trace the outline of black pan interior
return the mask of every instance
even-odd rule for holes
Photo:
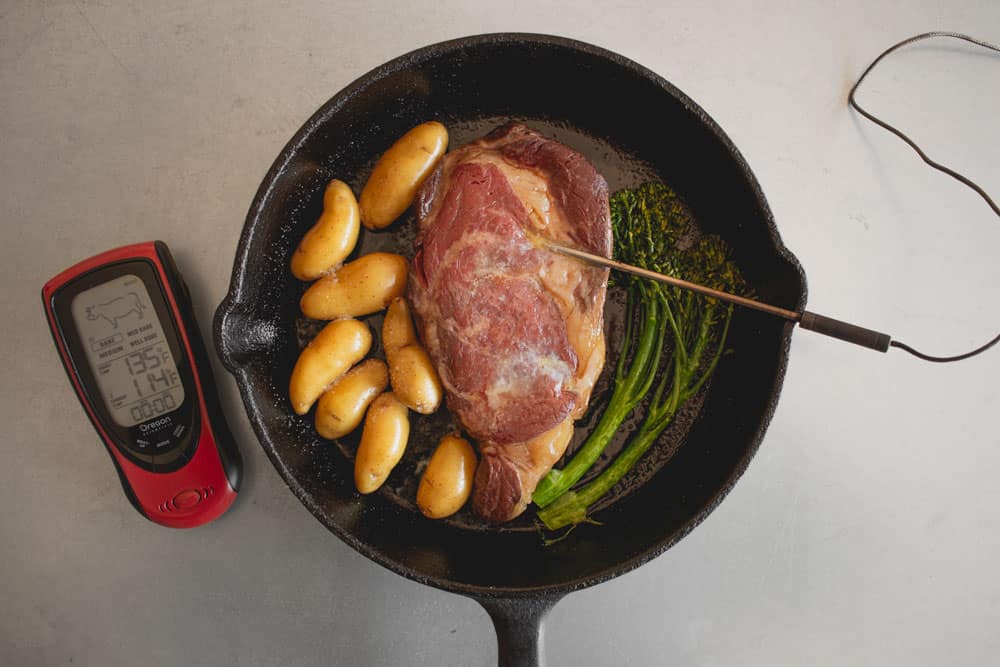
[[[299,239],[320,215],[323,187],[333,177],[347,181],[358,192],[373,162],[399,135],[420,122],[434,118],[448,125],[454,146],[476,137],[505,119],[519,119],[585,152],[615,189],[659,177],[684,196],[703,229],[726,237],[743,272],[759,298],[787,308],[801,308],[805,302],[805,277],[797,261],[782,245],[766,202],[748,166],[720,129],[699,107],[663,79],[621,56],[578,42],[541,35],[504,34],[472,37],[436,45],[405,55],[367,74],[331,99],[304,125],[273,164],[251,207],[236,255],[231,291],[216,315],[216,342],[224,364],[234,373],[260,444],[298,498],[331,530],[361,552],[404,576],[449,590],[490,595],[574,590],[620,574],[668,548],[707,516],[736,481],[760,443],[779,395],[792,326],[755,312],[737,311],[728,342],[734,352],[724,357],[698,411],[693,410],[662,438],[656,463],[619,490],[614,501],[597,515],[603,526],[582,525],[557,545],[545,547],[527,518],[504,530],[486,529],[464,518],[446,522],[429,522],[410,508],[415,468],[449,420],[446,414],[417,424],[407,463],[393,474],[387,491],[363,498],[353,490],[350,440],[335,445],[319,439],[310,418],[293,415],[286,397],[287,382],[298,351],[313,327],[299,316],[298,300],[305,287],[290,275],[287,263]],[[413,220],[403,220],[392,232],[365,236],[359,252],[388,247],[408,252]],[[609,331],[609,350],[614,349],[614,331]]]

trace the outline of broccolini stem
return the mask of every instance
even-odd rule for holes
[[[636,312],[639,308],[639,300],[633,297],[631,291],[626,303],[626,313],[625,328],[621,352],[616,365],[615,378],[615,386],[617,387],[623,383],[627,373],[626,362],[627,354],[632,344],[633,336],[633,322]]]
[[[660,307],[659,299],[646,299],[634,289],[630,294],[630,302],[634,294],[643,314],[640,336],[633,361],[623,382],[616,382],[612,395],[598,423],[580,448],[562,469],[553,469],[539,483],[532,497],[533,502],[540,507],[547,506],[564,493],[588,471],[606,448],[621,424],[648,391],[661,355],[664,329],[659,325]],[[622,358],[630,348],[630,340],[623,341]],[[641,285],[637,285],[640,291],[646,289]]]
[[[586,521],[589,507],[614,487],[656,440],[659,434],[657,431],[640,431],[610,466],[595,479],[578,490],[565,493],[553,503],[538,512],[538,516],[549,531]]]
[[[656,441],[672,420],[680,406],[699,391],[708,377],[712,374],[722,353],[728,332],[732,311],[731,305],[727,310],[717,349],[704,372],[698,375],[700,356],[705,348],[700,338],[695,346],[697,353],[691,356],[692,366],[684,370],[678,359],[674,359],[674,379],[669,396],[661,403],[667,382],[661,380],[642,426],[625,448],[605,470],[593,480],[579,489],[565,494],[538,512],[538,517],[549,530],[555,530],[587,520],[589,507],[613,488]],[[678,339],[674,357],[682,356],[680,351],[685,347]],[[664,379],[670,375],[665,372]]]
[[[713,373],[724,351],[724,344],[727,338],[734,306],[730,305],[727,310],[722,331],[720,335],[720,342],[711,361],[704,374],[699,379],[696,384],[690,388],[689,397],[698,393],[705,382]]]

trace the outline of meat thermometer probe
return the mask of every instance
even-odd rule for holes
[[[703,295],[766,313],[796,323],[802,328],[885,353],[890,347],[897,347],[926,361],[940,362],[959,361],[980,353],[1000,342],[1000,335],[971,352],[949,357],[936,357],[919,352],[906,344],[892,339],[889,335],[808,311],[797,312],[667,275],[552,242],[541,238],[539,243],[554,252],[595,265],[639,276],[646,279],[660,282]]]
[[[195,321],[190,296],[166,245],[158,240],[113,249],[80,262],[55,276],[43,286],[42,299],[53,338],[74,390],[113,461],[127,498],[142,515],[155,523],[174,528],[192,528],[216,519],[230,507],[238,492],[243,464],[220,408],[205,347]]]

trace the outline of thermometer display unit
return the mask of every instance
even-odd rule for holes
[[[52,334],[69,378],[83,406],[113,460],[126,495],[137,511],[156,523],[175,528],[194,527],[208,522],[223,514],[237,497],[243,465],[219,405],[206,350],[193,315],[189,294],[166,245],[157,241],[113,249],[72,266],[46,283],[41,294]]]

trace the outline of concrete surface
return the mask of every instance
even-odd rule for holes
[[[160,238],[170,244],[190,284],[205,333],[228,284],[235,244],[256,185],[286,140],[321,103],[366,70],[415,47],[468,34],[510,30],[558,33],[616,50],[665,76],[705,107],[739,145],[762,183],[786,243],[808,269],[811,308],[883,330],[931,351],[959,352],[985,341],[997,331],[999,221],[976,196],[923,166],[903,144],[846,110],[846,91],[863,66],[887,45],[928,29],[958,30],[1000,43],[1000,5],[995,2],[719,2],[499,3],[6,1],[0,4],[0,187],[3,398],[0,411],[0,663],[7,665],[491,665],[497,655],[487,614],[471,601],[409,582],[369,562],[324,530],[286,489],[252,437],[231,378],[216,365],[223,401],[246,460],[246,486],[233,510],[211,526],[185,533],[144,521],[125,501],[112,467],[70,390],[43,319],[38,293],[45,280],[81,258],[126,242]],[[782,400],[761,451],[733,493],[701,527],[665,555],[627,576],[564,599],[547,619],[545,652],[552,665],[995,665],[1000,651],[1000,437],[996,424],[1000,351],[958,365],[929,366],[895,351],[885,356],[798,332]],[[881,69],[862,93],[869,105],[919,137],[929,150],[999,194],[1000,58],[945,42],[911,48]]]

